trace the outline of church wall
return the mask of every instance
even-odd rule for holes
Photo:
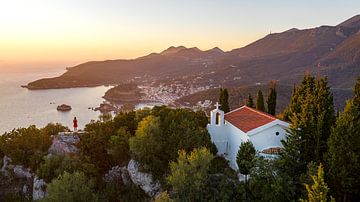
[[[250,140],[253,144],[255,148],[257,151],[261,151],[264,149],[272,147],[282,147],[281,140],[286,138],[285,137],[286,131],[283,127],[279,125],[276,125],[257,133],[250,136]],[[279,132],[279,135],[276,135],[276,132]]]
[[[226,121],[225,120],[225,124],[227,128],[228,140],[228,154],[226,158],[230,161],[230,166],[235,169],[237,169],[237,165],[236,160],[237,153],[242,142],[248,141],[247,140],[247,135],[239,129],[234,126]]]
[[[227,126],[223,125],[222,126],[209,124],[207,125],[207,129],[210,135],[211,139],[211,140],[216,146],[218,150],[218,155],[222,155],[227,152],[226,151],[228,139],[227,136],[226,127]]]

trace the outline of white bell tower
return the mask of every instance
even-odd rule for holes
[[[220,110],[219,108],[220,104],[218,102],[214,105],[216,108],[210,112],[210,125],[215,126],[223,126],[224,124],[224,111]]]

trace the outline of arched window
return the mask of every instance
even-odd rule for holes
[[[216,125],[220,125],[221,117],[221,115],[218,111],[216,114]]]

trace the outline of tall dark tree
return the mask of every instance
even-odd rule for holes
[[[229,97],[228,90],[225,88],[220,88],[219,104],[221,105],[220,108],[222,110],[226,113],[230,111],[229,103],[228,101]]]
[[[304,79],[300,86],[296,87],[293,91],[293,93],[289,107],[285,111],[285,116],[287,120],[291,122],[292,134],[299,135],[300,142],[302,150],[301,153],[301,161],[308,163],[312,161],[321,162],[323,161],[323,156],[327,148],[327,140],[330,134],[331,128],[335,122],[335,113],[332,94],[326,78],[322,78],[315,80],[315,78],[310,75],[305,75]]]
[[[253,108],[254,108],[254,102],[252,97],[251,94],[249,94],[247,99],[246,102],[246,106]]]
[[[324,161],[324,155],[327,150],[327,140],[330,134],[330,128],[334,125],[335,117],[333,102],[333,97],[329,87],[328,87],[326,78],[316,79],[310,75],[305,75],[305,76],[301,84],[293,89],[293,92],[289,107],[285,110],[284,115],[285,119],[291,122],[290,133],[287,137],[286,141],[283,141],[284,150],[282,152],[278,161],[281,165],[280,167],[282,171],[292,178],[293,184],[297,186],[296,190],[303,190],[300,181],[300,176],[306,172],[306,167],[308,163],[313,162],[319,163]]]
[[[259,90],[257,94],[256,105],[256,109],[261,111],[265,111],[264,99],[263,94],[261,90]]]
[[[268,113],[272,115],[275,115],[276,111],[276,102],[277,96],[276,87],[276,83],[274,82],[272,82],[270,87],[268,96],[267,101],[267,105]]]
[[[330,187],[338,201],[357,201],[360,197],[360,137],[360,77],[355,86],[353,99],[348,101],[343,113],[337,118],[336,124],[331,133],[328,143],[328,148],[327,163],[329,171]]]

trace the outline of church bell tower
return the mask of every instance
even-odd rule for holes
[[[210,112],[210,125],[215,126],[223,126],[224,124],[224,111],[220,110],[219,108],[220,104],[217,102],[215,105],[216,108]]]

